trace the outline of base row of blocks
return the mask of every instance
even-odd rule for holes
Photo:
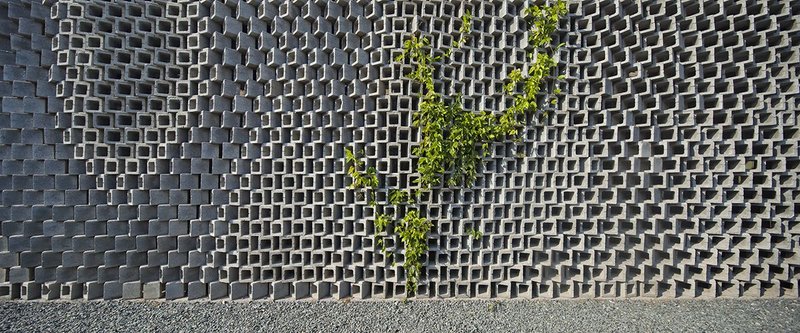
[[[206,283],[195,281],[190,283],[176,282],[161,283],[157,282],[144,283],[138,282],[98,282],[61,284],[29,282],[0,287],[0,299],[48,300],[149,299],[188,300],[298,300],[383,299],[390,299],[406,293],[403,285],[391,283],[311,282],[280,282],[232,283],[216,282]],[[711,284],[700,281],[688,283],[676,281],[669,283],[596,283],[547,284],[510,282],[466,282],[430,283],[419,287],[416,299],[459,298],[551,299],[556,298],[706,298],[721,297],[725,298],[746,297],[800,297],[797,289],[790,285],[758,282],[733,284],[721,282]]]

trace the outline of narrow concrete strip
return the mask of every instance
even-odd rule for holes
[[[405,303],[392,301],[382,302],[264,302],[242,303],[112,301],[106,302],[0,302],[0,332],[257,332],[269,331],[280,332],[528,332],[535,331],[592,332],[800,332],[800,300],[778,299],[774,300],[698,300],[678,301],[620,300],[560,301],[416,301]]]

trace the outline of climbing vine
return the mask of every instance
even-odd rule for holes
[[[553,34],[561,17],[567,13],[565,0],[558,0],[548,6],[529,6],[522,13],[530,28],[528,35],[530,48],[527,53],[527,61],[510,71],[502,92],[513,99],[512,106],[500,112],[464,110],[461,94],[450,96],[438,91],[434,76],[437,68],[450,62],[454,50],[462,47],[469,42],[473,16],[468,10],[461,18],[459,30],[450,47],[434,51],[429,39],[421,34],[412,34],[403,44],[402,51],[394,61],[412,65],[412,71],[405,77],[419,86],[418,109],[413,114],[412,125],[420,131],[420,143],[411,152],[416,155],[417,189],[408,191],[396,189],[390,191],[386,204],[395,206],[393,215],[385,214],[383,206],[378,207],[374,197],[379,185],[375,168],[366,168],[351,150],[346,149],[346,165],[354,189],[364,189],[367,199],[377,210],[374,222],[376,243],[389,257],[383,238],[392,226],[404,249],[403,266],[407,275],[407,294],[416,293],[422,266],[422,257],[427,251],[427,234],[433,226],[420,212],[417,198],[431,188],[442,185],[471,187],[477,177],[478,167],[488,152],[490,143],[511,138],[517,140],[526,114],[533,113],[541,123],[549,117],[548,111],[538,105],[541,98],[561,94],[557,88],[550,92],[541,92],[544,82],[548,79],[557,63],[551,54],[562,45],[551,47]],[[477,239],[484,235],[474,228],[469,235]],[[553,97],[550,102],[554,104],[558,101]],[[558,76],[556,80],[563,80],[564,76]]]
[[[397,225],[395,229],[400,239],[405,244],[405,260],[403,265],[406,271],[407,277],[407,287],[410,292],[416,292],[422,265],[421,258],[428,250],[427,241],[427,234],[432,227],[432,223],[424,217],[419,216],[419,210],[409,210],[403,218]]]
[[[370,166],[363,171],[358,170],[364,168],[365,163],[356,157],[355,153],[348,149],[345,150],[346,164],[349,166],[347,171],[352,180],[350,187],[352,189],[366,189],[365,193],[367,200],[372,206],[376,206],[375,193],[378,187],[378,180],[375,168]]]
[[[422,268],[421,257],[427,252],[428,248],[426,240],[427,234],[432,227],[432,223],[424,217],[421,217],[417,207],[415,197],[409,192],[395,189],[390,191],[388,204],[394,206],[400,210],[405,210],[405,214],[395,222],[395,218],[389,214],[378,213],[374,221],[376,244],[387,257],[391,257],[392,253],[388,252],[383,238],[389,227],[394,223],[394,230],[404,246],[404,259],[403,266],[407,274],[407,287],[409,293],[416,292],[420,273]],[[347,172],[351,179],[350,189],[363,190],[366,198],[370,205],[380,210],[385,210],[383,206],[378,206],[375,200],[375,192],[378,186],[378,180],[374,168],[365,166],[364,162],[360,160],[352,150],[346,148],[345,151]]]

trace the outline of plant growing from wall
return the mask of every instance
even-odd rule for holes
[[[407,287],[410,292],[416,292],[419,278],[422,266],[421,258],[428,251],[427,241],[427,234],[432,227],[432,223],[424,217],[421,217],[418,210],[409,210],[399,223],[395,227],[397,234],[405,247],[405,258],[403,266],[405,268],[407,276]]]
[[[527,52],[528,58],[533,60],[528,67],[527,72],[519,68],[512,70],[509,74],[509,81],[504,88],[504,92],[514,98],[512,106],[504,112],[499,121],[502,131],[509,135],[517,135],[521,125],[520,120],[521,116],[528,112],[535,112],[539,111],[538,99],[540,94],[542,84],[552,71],[556,64],[554,59],[548,51],[553,52],[564,44],[560,44],[553,50],[547,47],[552,43],[552,34],[555,30],[560,17],[566,14],[567,10],[565,1],[560,0],[548,7],[531,6],[522,11],[527,14],[526,19],[531,27],[528,40],[535,50]],[[541,121],[549,116],[548,110],[544,109],[539,114]],[[557,88],[552,91],[557,95],[562,92]],[[563,80],[565,76],[559,75],[557,80]],[[555,104],[558,100],[552,99],[551,103]]]
[[[543,122],[549,115],[538,103],[543,94],[542,87],[556,65],[556,60],[550,55],[561,46],[549,47],[559,20],[567,11],[565,0],[558,0],[548,6],[530,6],[523,11],[524,18],[531,28],[528,32],[529,43],[532,47],[527,54],[528,61],[509,72],[503,92],[514,100],[509,108],[500,112],[467,110],[463,108],[461,95],[447,96],[441,91],[437,91],[434,75],[438,67],[448,63],[454,51],[469,42],[473,17],[468,10],[461,18],[458,38],[454,38],[452,47],[441,50],[432,50],[429,38],[413,33],[403,44],[402,53],[394,60],[402,63],[406,61],[414,67],[406,77],[421,88],[418,96],[418,110],[413,113],[413,126],[420,130],[420,144],[411,152],[417,156],[416,171],[419,175],[416,180],[417,190],[391,190],[386,204],[396,206],[394,217],[383,213],[377,214],[374,222],[377,244],[387,254],[383,236],[394,223],[394,230],[404,246],[404,266],[408,281],[407,292],[411,294],[416,292],[422,267],[422,257],[427,251],[427,234],[433,226],[420,212],[417,198],[422,193],[442,184],[443,179],[447,186],[462,186],[471,187],[477,177],[478,167],[487,154],[489,143],[509,139],[517,140],[526,114],[536,112],[538,121]],[[352,188],[365,189],[368,201],[380,211],[385,211],[375,203],[375,192],[378,188],[377,175],[374,168],[367,168],[349,149],[345,151],[348,173],[352,179]],[[484,235],[480,231],[473,229],[467,232],[476,240]],[[551,93],[557,95],[561,92],[556,88]],[[553,105],[558,101],[551,98]]]
[[[346,165],[348,166],[347,170],[348,174],[351,178],[352,182],[350,186],[351,189],[366,189],[365,193],[367,200],[372,206],[376,206],[375,195],[378,185],[378,180],[375,168],[370,166],[363,171],[358,170],[365,168],[365,163],[358,158],[357,157],[354,152],[349,149],[345,149]]]
[[[486,147],[488,138],[493,138],[497,131],[494,122],[494,114],[486,111],[477,112],[467,111],[462,108],[460,95],[448,98],[452,102],[447,104],[443,95],[435,90],[433,76],[434,64],[448,58],[443,56],[451,54],[450,48],[443,55],[433,56],[428,38],[412,36],[404,44],[402,54],[397,57],[395,61],[402,61],[407,57],[415,66],[408,78],[422,87],[422,91],[419,96],[419,110],[413,114],[413,125],[419,129],[421,134],[421,141],[412,153],[418,156],[417,169],[420,176],[416,181],[424,191],[439,184],[445,171],[452,171],[453,174],[448,181],[448,185],[455,186],[460,181],[470,184],[475,180],[476,166],[482,157]],[[467,40],[462,36],[454,45],[458,47]],[[462,33],[468,32],[469,20],[465,20],[467,25],[462,26]],[[467,13],[466,18],[472,17]]]
[[[478,228],[469,228],[471,229],[467,229],[466,231],[469,236],[475,240],[482,239],[480,238],[484,235],[483,234]]]
[[[404,246],[404,259],[403,266],[407,274],[407,289],[410,294],[416,292],[420,273],[422,267],[421,258],[428,250],[426,239],[429,231],[432,227],[431,223],[426,217],[421,217],[418,209],[410,208],[417,203],[414,197],[410,192],[395,189],[390,191],[388,204],[405,210],[405,216],[396,220],[391,216],[384,213],[377,214],[374,222],[376,244],[387,257],[391,257],[392,253],[387,251],[383,237],[383,235],[393,223],[394,230]],[[364,190],[368,203],[377,209],[383,210],[383,206],[378,206],[375,200],[375,192],[378,187],[378,180],[374,167],[366,167],[366,163],[360,160],[352,150],[346,148],[345,151],[347,172],[352,181],[350,188],[357,190]]]

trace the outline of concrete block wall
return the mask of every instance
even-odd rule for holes
[[[413,32],[423,31],[437,47],[448,45],[462,13],[469,9],[475,17],[469,43],[454,55],[455,62],[436,73],[437,83],[450,93],[464,93],[467,108],[501,111],[509,105],[501,90],[507,72],[524,58],[527,36],[519,13],[527,4],[521,1],[290,1],[229,0],[177,1],[11,0],[0,5],[0,299],[376,299],[405,297],[406,272],[381,253],[374,240],[373,209],[345,186],[344,149],[365,150],[365,161],[379,170],[383,199],[391,188],[410,186],[414,177],[412,148],[420,136],[410,123],[416,100],[413,87],[402,76],[410,67],[393,61],[403,42]],[[474,188],[442,188],[425,197],[422,209],[434,223],[417,298],[800,297],[800,223],[796,220],[800,198],[799,104],[800,6],[795,2],[597,1],[572,1],[553,42],[566,44],[556,55],[567,82],[546,126],[530,124],[520,141],[493,144]],[[481,239],[471,239],[467,230],[481,229]],[[390,250],[400,243],[387,237]]]

